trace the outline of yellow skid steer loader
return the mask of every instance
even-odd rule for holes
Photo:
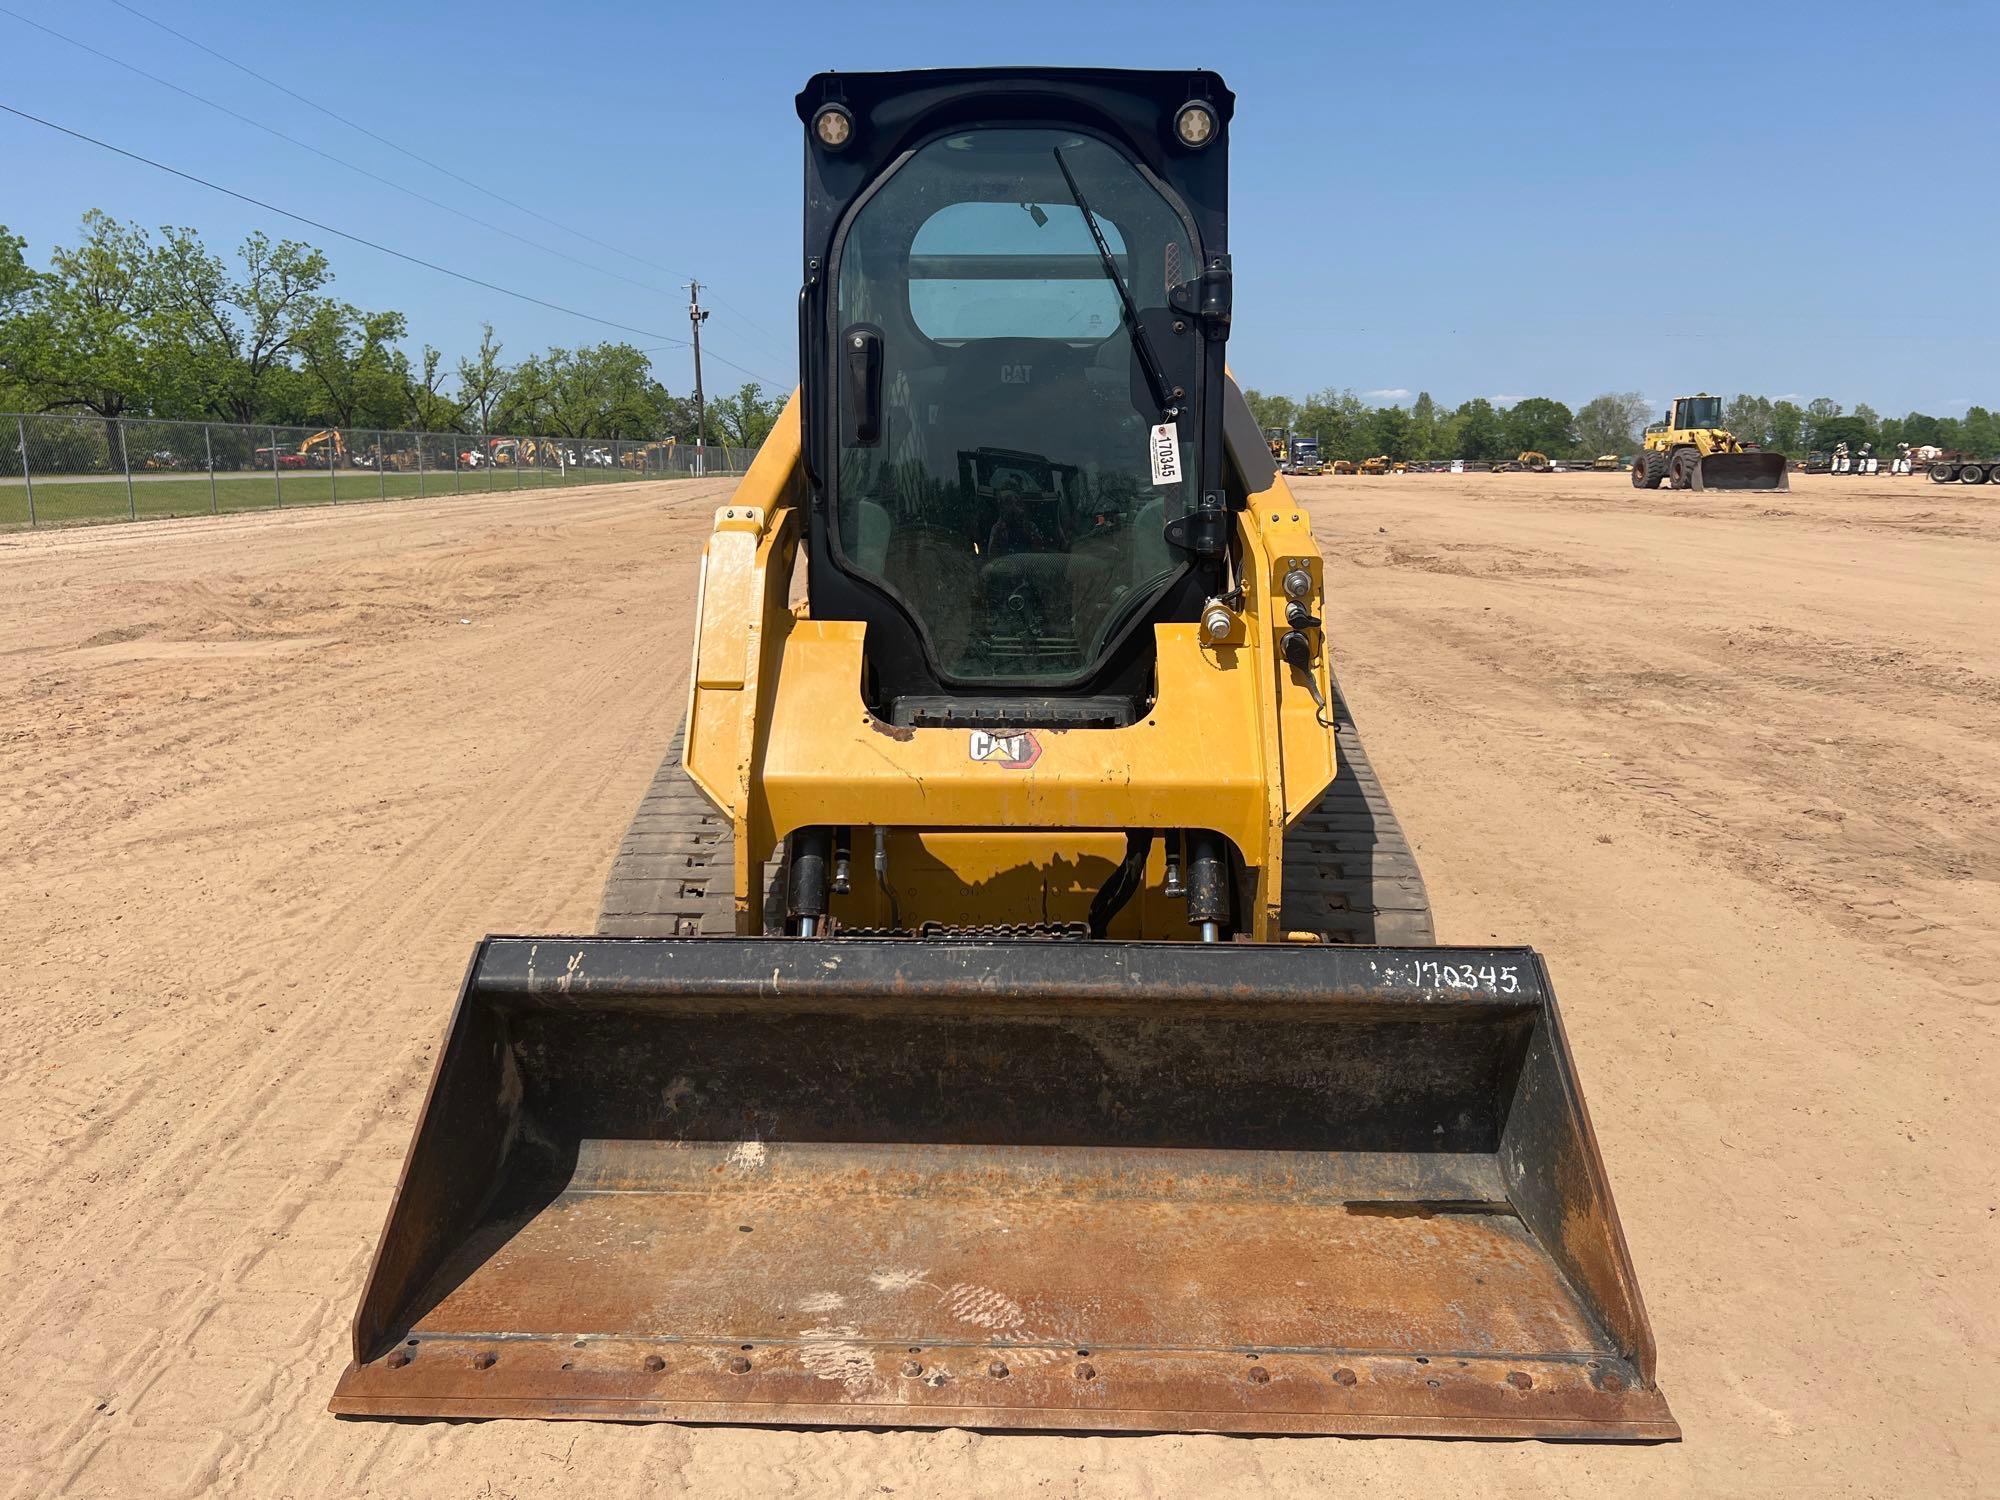
[[[1654,1346],[1544,965],[1531,949],[1435,947],[1422,883],[1329,672],[1321,556],[1224,361],[1232,300],[1225,197],[1232,95],[1213,73],[1033,69],[816,76],[797,100],[806,157],[801,388],[713,529],[703,564],[688,718],[611,870],[598,936],[489,938],[475,951],[360,1306],[334,1412],[375,1417],[576,1417],[800,1424],[1670,1439],[1679,1433],[1654,1380]]]

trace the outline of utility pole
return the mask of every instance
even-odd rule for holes
[[[705,471],[705,407],[701,363],[700,336],[701,325],[710,314],[699,306],[698,297],[700,283],[692,280],[688,284],[690,295],[689,313],[692,331],[694,370],[694,387],[697,421],[696,446],[697,474]]]

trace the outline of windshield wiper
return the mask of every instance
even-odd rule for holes
[[[1119,299],[1123,318],[1131,334],[1135,350],[1163,422],[1171,422],[1180,415],[1181,409],[1140,319],[1135,304],[1097,219],[1063,156],[1061,147],[1052,150],[1072,199],[1081,212],[1092,234],[1105,275],[1114,287]]]

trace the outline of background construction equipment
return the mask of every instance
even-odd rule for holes
[[[1704,394],[1676,398],[1662,422],[1646,430],[1644,449],[1631,470],[1634,488],[1656,489],[1664,483],[1674,489],[1783,491],[1790,489],[1786,460],[1782,454],[1750,450],[1722,425],[1722,398]]]

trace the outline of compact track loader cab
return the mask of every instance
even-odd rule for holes
[[[1224,363],[1232,303],[1226,178],[1233,97],[1214,74],[1024,69],[817,76],[797,99],[806,159],[800,390],[717,521],[704,554],[688,715],[615,860],[596,937],[488,938],[475,953],[355,1324],[354,1356],[332,1404],[343,1415],[669,1418],[780,1423],[1673,1438],[1678,1432],[1653,1380],[1654,1348],[1544,967],[1531,949],[1434,947],[1424,887],[1330,675],[1321,555]]]

